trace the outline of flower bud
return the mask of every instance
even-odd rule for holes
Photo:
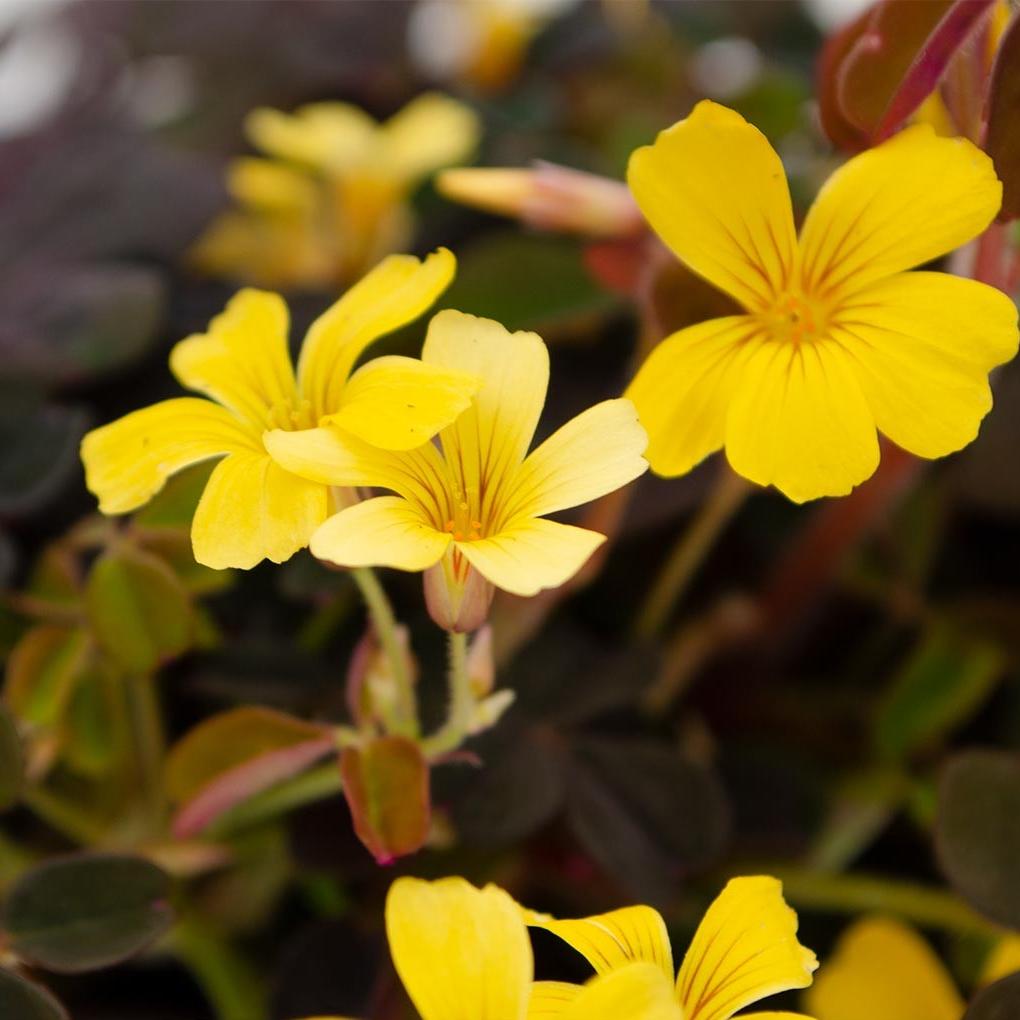
[[[447,170],[437,176],[437,189],[447,198],[492,213],[512,217],[540,230],[578,234],[589,237],[616,238],[633,236],[645,230],[645,223],[626,185],[621,182],[589,173],[549,163],[538,163],[531,169],[494,168],[459,168]]]

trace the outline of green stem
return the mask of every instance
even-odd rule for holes
[[[245,958],[225,939],[210,928],[209,924],[197,918],[183,917],[175,926],[172,936],[173,951],[193,974],[213,1009],[218,1020],[265,1020],[267,1011],[262,978]]]
[[[722,471],[712,491],[687,528],[681,534],[638,614],[634,627],[636,636],[646,639],[657,636],[675,606],[685,592],[719,535],[751,491],[751,486],[723,464]]]
[[[389,662],[396,695],[392,718],[387,720],[393,733],[414,738],[419,735],[420,730],[412,681],[405,648],[399,636],[396,619],[389,601],[372,568],[355,568],[351,573],[360,590],[370,615],[375,633]]]
[[[952,894],[922,885],[863,874],[837,875],[811,871],[794,867],[766,867],[742,873],[769,873],[782,881],[786,898],[796,907],[854,915],[875,912],[898,915],[922,927],[954,933],[996,937],[1002,934],[1002,929],[985,919]]]
[[[166,750],[166,741],[161,708],[155,678],[150,674],[127,676],[125,680],[126,693],[139,770],[141,788],[145,799],[145,813],[154,832],[159,832],[165,820],[165,799],[163,781],[163,767]]]
[[[449,632],[449,703],[447,719],[442,727],[421,743],[427,758],[447,753],[459,747],[468,735],[475,703],[467,661],[468,639],[465,633]]]

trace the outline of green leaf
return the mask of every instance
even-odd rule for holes
[[[76,686],[66,715],[62,756],[74,771],[91,776],[104,776],[120,761],[126,750],[127,721],[125,717],[124,701],[119,695],[119,677],[112,675],[109,669],[98,663],[95,668],[86,670]]]
[[[188,468],[173,476],[148,504],[135,513],[132,519],[134,525],[146,529],[163,529],[188,530],[190,526],[200,498],[217,461],[207,461]]]
[[[8,661],[5,688],[6,702],[18,718],[37,726],[50,727],[62,717],[77,682],[88,660],[91,643],[88,633],[80,628],[40,625],[27,632],[14,648]]]
[[[936,837],[938,855],[945,874],[960,894],[974,907],[991,918],[1014,929],[1020,929],[1020,756],[1008,752],[972,751],[954,757],[946,769],[940,785]]]
[[[15,804],[20,798],[24,783],[24,761],[19,735],[14,720],[6,707],[0,704],[0,810],[5,810]]]
[[[6,970],[0,969],[0,1016],[5,1020],[69,1020],[68,1015],[61,1005],[46,989],[34,982]]]
[[[925,635],[898,674],[879,706],[874,731],[875,747],[885,760],[898,760],[930,745],[964,722],[987,698],[1001,674],[1006,659],[1000,649],[991,643],[966,637],[944,623],[934,627]]]
[[[86,602],[98,640],[122,666],[133,673],[150,673],[162,663],[186,651],[193,641],[194,624],[189,597],[183,585],[170,568],[157,557],[132,547],[125,546],[100,556],[89,574],[86,589]]]
[[[350,808],[356,834],[381,865],[419,850],[428,836],[431,812],[429,767],[417,745],[406,738],[392,736],[375,739],[359,749],[351,748],[343,752],[340,769],[345,797]]]
[[[979,991],[972,1001],[964,1015],[963,1020],[1016,1020],[1020,1015],[1020,972],[1009,976]]]
[[[140,545],[166,563],[190,594],[198,596],[211,594],[225,590],[233,583],[234,571],[227,569],[213,569],[198,563],[194,558],[189,531],[166,530],[145,533],[139,537]]]
[[[72,973],[113,965],[141,950],[169,928],[173,918],[168,902],[170,879],[160,868],[143,858],[113,854],[79,855],[51,860],[24,874],[9,891],[4,911],[4,925],[14,952],[51,970]]]
[[[1017,112],[1020,108],[1020,18],[1015,17],[1002,38],[992,75],[988,99],[988,119],[984,147],[994,162],[996,173],[1003,183],[1003,197],[1000,218],[1006,220],[1020,218],[1020,119]]]
[[[545,236],[531,236],[514,231],[492,234],[460,254],[457,277],[442,299],[442,306],[498,320],[511,330],[532,329],[540,331],[566,327],[580,320],[609,313],[618,306],[618,298],[601,288],[588,273],[583,262],[583,246],[575,240]]]

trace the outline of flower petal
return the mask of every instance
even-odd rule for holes
[[[858,921],[846,931],[820,973],[815,985],[806,995],[806,1006],[820,1020],[859,1020],[862,1016],[872,1020],[959,1020],[965,1007],[945,968],[926,942],[910,928],[891,918],[873,917]]]
[[[298,384],[302,397],[310,401],[315,420],[339,409],[343,390],[355,363],[367,347],[378,338],[412,321],[423,313],[449,285],[455,273],[456,260],[448,250],[441,248],[422,260],[408,255],[391,255],[382,261],[312,324],[304,341],[298,363]]]
[[[275,430],[266,434],[264,440],[266,449],[281,466],[297,475],[327,485],[349,487],[387,487],[420,507],[425,518],[441,525],[452,516],[449,500],[450,484],[446,467],[436,448],[428,443],[408,451],[387,451],[372,446],[334,426],[315,429],[294,431]]]
[[[381,141],[383,152],[382,163],[387,172],[396,174],[410,185],[440,169],[469,159],[478,145],[481,132],[481,123],[476,113],[463,103],[439,93],[424,93],[409,103],[381,127]]]
[[[453,421],[470,406],[472,397],[478,388],[479,380],[465,373],[430,365],[413,358],[394,356],[375,358],[355,371],[342,392],[338,410],[321,421],[333,424],[375,446],[391,450],[405,450],[420,446]]]
[[[346,103],[322,102],[302,106],[292,114],[269,108],[257,108],[246,117],[245,130],[253,144],[267,154],[322,170],[341,172],[355,166],[371,153],[378,133],[378,123],[360,108]]]
[[[657,910],[647,906],[633,906],[586,918],[560,920],[529,911],[524,912],[529,926],[542,928],[561,938],[586,958],[597,974],[607,974],[636,962],[653,963],[672,983],[674,976],[672,950],[665,922]]]
[[[256,442],[234,415],[222,407],[204,399],[185,397],[168,400],[134,412],[88,433],[81,443],[81,455],[85,467],[87,488],[98,497],[101,512],[108,514],[126,513],[143,505],[162,487],[169,476],[191,464],[235,451],[257,449]]]
[[[767,875],[732,879],[706,912],[682,964],[677,981],[677,992],[687,1020],[727,1020],[744,1007],[763,998],[786,990],[808,987],[817,966],[815,955],[796,940],[797,916],[783,899],[781,882]]]
[[[327,489],[320,484],[303,479],[284,470],[265,451],[232,453],[213,470],[197,508],[191,529],[195,560],[216,570],[230,567],[249,569],[265,558],[280,564],[306,546],[315,530],[327,515]]]
[[[1010,297],[985,284],[940,273],[910,272],[885,279],[861,291],[841,313],[832,333],[855,359],[857,374],[880,431],[909,452],[925,457],[940,457],[964,447],[976,437],[981,421],[993,404],[987,376],[991,368],[1012,358],[1018,350],[1017,310]]]
[[[520,515],[537,517],[586,503],[621,487],[643,474],[648,466],[642,454],[647,444],[647,436],[639,421],[633,403],[626,398],[605,401],[588,409],[564,425],[532,452],[525,460],[513,481],[505,514],[510,519]]]
[[[490,528],[500,516],[508,482],[514,477],[527,452],[544,405],[549,373],[549,358],[544,342],[537,334],[526,332],[509,333],[500,323],[451,310],[443,310],[431,320],[421,359],[429,364],[468,373],[482,380],[471,407],[440,434],[445,457],[464,501],[478,506],[479,520]]]
[[[391,952],[398,974],[423,1020],[525,1020],[533,968],[531,945],[517,905],[504,891],[490,885],[480,891],[458,877],[429,882],[402,877],[392,884],[386,904],[386,924]]]
[[[834,300],[872,282],[913,267],[952,251],[981,233],[999,211],[1002,191],[990,158],[965,138],[939,138],[928,124],[909,127],[887,142],[854,157],[828,179],[808,214],[801,235],[803,282],[807,292]]]
[[[451,536],[432,527],[415,506],[399,496],[384,496],[369,499],[340,511],[322,524],[311,538],[311,551],[317,558],[348,567],[381,566],[419,572],[432,566],[442,558],[451,541]]]
[[[751,342],[727,418],[726,453],[731,466],[739,474],[760,485],[773,485],[795,502],[845,494],[873,473],[880,459],[873,414],[863,394],[850,356],[832,339],[797,344],[768,340]]]
[[[213,319],[206,333],[194,335],[176,344],[170,355],[171,369],[182,385],[205,394],[225,405],[260,430],[265,427],[273,408],[292,408],[296,395],[293,371],[288,350],[288,312],[284,300],[274,293],[246,288],[231,299],[223,313]]]
[[[497,587],[516,595],[531,596],[543,589],[561,586],[578,572],[592,554],[605,540],[605,536],[589,530],[542,519],[519,518],[492,537],[476,541],[458,542],[457,548],[472,565],[489,581]]]
[[[562,1018],[573,1003],[583,991],[585,986],[553,981],[539,981],[533,983],[526,1020],[552,1020],[552,1018]]]
[[[669,477],[683,474],[724,445],[727,415],[739,374],[743,356],[750,350],[745,343],[759,332],[755,320],[747,316],[731,316],[707,321],[679,331],[657,345],[641,367],[625,394],[636,404],[641,422],[648,431],[649,441],[646,457],[655,473]]]
[[[599,976],[587,983],[560,1013],[548,1012],[544,1016],[558,1016],[565,1020],[685,1020],[675,999],[671,974],[668,979],[656,965],[639,962],[628,965],[605,976]],[[535,1020],[544,1014],[533,1012],[534,1006],[528,1015],[529,1020]]]
[[[735,298],[750,311],[767,307],[776,293],[784,290],[794,270],[797,250],[789,191],[782,163],[762,133],[734,111],[709,101],[699,102],[688,117],[659,134],[654,144],[639,149],[631,156],[627,181],[646,219],[672,251],[694,271]]]

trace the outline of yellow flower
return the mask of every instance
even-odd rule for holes
[[[307,430],[326,422],[340,433],[392,449],[408,449],[426,441],[468,406],[478,381],[460,372],[424,365],[416,359],[392,356],[374,359],[352,373],[356,360],[374,340],[420,316],[448,285],[456,268],[452,254],[442,248],[421,262],[410,256],[391,256],[345,294],[309,328],[295,372],[288,352],[288,312],[283,299],[274,294],[250,289],[238,293],[206,332],[180,341],[171,352],[170,367],[181,384],[213,399],[183,397],[163,401],[90,432],[81,443],[87,483],[105,514],[127,513],[146,503],[172,474],[193,463],[223,456],[211,474],[194,517],[192,535],[195,559],[212,568],[250,568],[265,558],[281,563],[303,547],[330,511],[327,487],[287,472],[273,461],[262,444],[266,430]]]
[[[966,1006],[946,969],[927,943],[911,927],[891,918],[876,916],[859,920],[845,932],[814,986],[807,994],[807,1006],[819,1020],[947,1020],[960,1020]],[[993,949],[981,978],[982,985],[994,981],[1020,968],[1020,939],[1007,935]]]
[[[252,111],[245,126],[252,143],[270,158],[246,158],[234,162],[227,183],[240,207],[219,217],[191,253],[198,267],[211,274],[240,277],[265,286],[300,285],[318,287],[354,278],[384,255],[404,247],[410,239],[411,219],[407,201],[414,188],[438,169],[468,159],[477,144],[481,128],[475,114],[463,104],[433,92],[418,97],[382,125],[356,106],[337,102],[322,102],[301,107],[292,114],[266,108]]]
[[[660,237],[690,268],[739,301],[745,313],[700,323],[666,338],[650,355],[628,390],[649,433],[649,462],[657,474],[680,475],[721,447],[735,471],[759,485],[774,485],[796,502],[846,493],[873,473],[880,459],[876,430],[911,453],[930,459],[948,454],[971,442],[991,404],[988,371],[1015,356],[1018,341],[1016,308],[1006,295],[978,282],[933,272],[903,272],[955,249],[983,231],[998,211],[1002,189],[988,157],[966,140],[938,138],[929,126],[916,126],[847,162],[823,187],[797,239],[783,165],[762,134],[733,111],[707,101],[631,158],[627,180],[643,212]]]
[[[588,502],[633,480],[648,467],[641,455],[647,441],[632,404],[626,399],[607,400],[583,412],[528,454],[546,397],[549,369],[547,347],[535,333],[510,333],[498,323],[447,309],[431,319],[422,355],[423,362],[437,370],[476,377],[481,383],[470,408],[439,433],[440,449],[430,443],[413,450],[389,452],[372,448],[329,426],[302,433],[278,431],[268,434],[266,444],[276,461],[290,471],[326,485],[381,487],[397,494],[368,499],[331,517],[312,537],[311,550],[318,557],[344,566],[385,566],[420,572],[441,563],[451,588],[464,587],[473,569],[497,587],[523,596],[567,581],[605,539],[595,532],[545,519],[545,515]]]
[[[549,930],[575,948],[591,963],[601,981],[626,972],[637,962],[653,966],[657,986],[674,999],[674,1020],[728,1020],[744,1007],[780,992],[810,986],[817,963],[815,955],[796,940],[797,916],[784,902],[780,881],[765,875],[732,879],[706,912],[675,978],[672,950],[665,924],[659,912],[647,906],[631,907],[580,920],[558,920],[529,912],[525,913],[529,924]],[[575,1006],[582,994],[582,987],[554,982],[535,983],[530,1016],[546,1018],[584,1016]],[[741,1014],[740,1020],[799,1020],[797,1014],[779,1012]],[[880,1020],[865,1010],[856,1019]]]

